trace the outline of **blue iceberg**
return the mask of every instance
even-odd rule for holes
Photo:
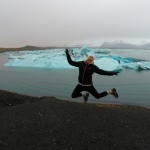
[[[55,69],[76,68],[68,64],[64,50],[65,49],[52,49],[50,50],[39,50],[29,51],[11,52],[3,53],[8,56],[9,60],[8,62],[4,64],[5,66],[14,67],[29,67],[40,68]],[[127,68],[137,70],[150,70],[150,62],[145,60],[137,59],[139,58],[124,57],[117,55],[112,55],[110,54],[110,50],[106,49],[93,49],[95,48],[90,49],[86,46],[81,47],[83,48],[74,48],[69,50],[71,56],[74,61],[81,61],[86,59],[88,54],[91,53],[95,56],[95,60],[94,63],[100,68],[107,71],[120,71],[124,69],[122,68]]]

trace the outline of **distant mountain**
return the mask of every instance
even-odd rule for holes
[[[26,50],[43,50],[55,48],[56,47],[41,47],[26,45],[28,46],[21,47],[17,49]]]
[[[32,50],[44,50],[58,48],[62,48],[60,47],[40,47],[27,45],[27,46],[16,48],[0,48],[0,52],[11,51],[19,51]]]
[[[137,45],[129,43],[128,43],[121,41],[117,41],[115,42],[105,42],[99,47],[102,48],[117,49],[150,49],[150,42],[146,43],[142,45]]]
[[[141,49],[150,49],[150,42],[144,44],[138,47]]]

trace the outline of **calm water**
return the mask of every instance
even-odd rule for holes
[[[66,99],[71,100],[76,100],[82,102],[82,98],[78,99],[72,99],[70,96],[73,90],[77,83],[78,69],[66,69],[60,70],[62,69],[57,70],[41,69],[28,68],[10,67],[4,67],[4,63],[8,61],[7,56],[0,54],[0,89],[18,93],[21,94],[25,94],[35,96],[54,96],[58,98]],[[89,102],[100,103],[109,103],[122,104],[137,105],[141,106],[150,107],[150,71],[142,71],[138,72],[134,70],[125,69],[117,76],[101,76],[94,73],[93,80],[96,89],[100,92],[111,89],[112,87],[116,88],[119,94],[119,98],[117,99],[110,95],[101,99],[97,100],[92,96],[89,97]],[[112,50],[111,54],[114,54],[126,57],[131,57],[144,59],[150,61],[150,51],[126,50]]]

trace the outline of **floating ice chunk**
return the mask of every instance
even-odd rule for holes
[[[8,59],[24,59],[26,57],[22,56],[14,56],[11,54],[9,54],[8,57]]]
[[[66,59],[66,56],[61,55],[53,53],[54,54],[49,55],[43,54],[39,55],[35,54],[27,54],[23,55],[24,59],[19,59],[18,57],[14,57],[14,59],[11,59],[9,62],[5,63],[5,66],[26,67],[44,68],[51,68],[49,69],[56,68],[74,68],[73,66],[69,65]]]
[[[121,63],[124,68],[133,69],[137,69],[138,67],[137,63],[131,63],[133,62],[129,63]]]
[[[106,54],[110,53],[110,50],[106,49],[95,49],[94,52],[97,53],[101,53]]]
[[[122,65],[118,63],[118,61],[111,58],[103,58],[95,60],[95,64],[101,69],[108,71],[118,71],[122,70]]]
[[[139,62],[137,63],[138,65],[138,70],[150,70],[150,62],[144,61]]]
[[[86,55],[87,52],[89,52],[89,50],[87,46],[85,44],[81,49],[81,53],[79,54],[84,55]]]
[[[140,61],[142,62],[137,62],[127,63],[123,63],[122,66],[126,68],[138,70],[150,70],[150,62],[146,61]]]

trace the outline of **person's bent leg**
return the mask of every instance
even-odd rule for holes
[[[93,85],[90,86],[86,88],[88,92],[92,94],[94,97],[98,99],[104,97],[108,95],[108,93],[109,92],[105,91],[101,93],[98,93],[96,89],[95,89]]]
[[[81,91],[83,91],[82,86],[78,84],[75,88],[71,96],[73,97],[71,98],[75,98],[83,96],[82,95]]]

